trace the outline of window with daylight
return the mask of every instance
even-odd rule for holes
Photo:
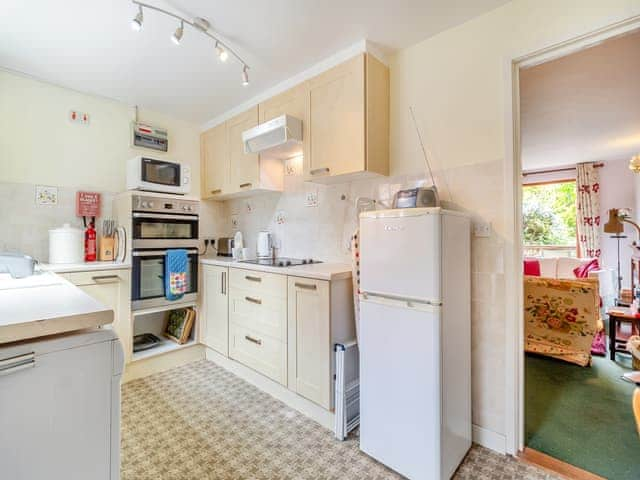
[[[576,257],[577,251],[576,220],[576,181],[567,181],[523,186],[523,201],[522,205],[523,219],[523,232],[524,252],[525,256],[559,256]]]

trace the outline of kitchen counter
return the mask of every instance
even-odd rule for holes
[[[340,263],[319,263],[304,265],[285,267],[277,267],[252,264],[234,260],[229,257],[205,257],[200,259],[200,263],[220,266],[272,273],[307,278],[322,280],[338,280],[352,277],[352,269],[350,264]]]
[[[100,303],[66,280],[51,272],[43,272],[23,279],[13,279],[7,274],[0,274],[0,344],[12,342],[101,326],[112,323],[114,315],[110,308]]]
[[[131,268],[131,264],[129,263],[106,261],[97,261],[93,262],[85,262],[70,264],[40,264],[39,266],[41,270],[59,273],[83,272],[90,271],[96,271],[120,269],[127,269]]]

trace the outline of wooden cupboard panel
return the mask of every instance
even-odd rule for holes
[[[286,386],[287,378],[287,361],[286,344],[270,337],[238,324],[230,322],[229,356],[233,359]]]
[[[287,342],[287,303],[284,297],[270,295],[259,292],[252,292],[231,286],[229,297],[229,321],[246,327],[284,342]]]
[[[229,161],[227,149],[227,137],[225,124],[221,124],[205,132],[201,136],[201,155],[202,177],[202,198],[211,198],[223,194],[227,188],[229,173]]]
[[[258,105],[230,119],[226,122],[227,134],[227,142],[229,154],[229,164],[230,174],[229,189],[230,193],[248,190],[258,187],[260,178],[259,169],[259,156],[256,154],[245,154],[242,139],[242,132],[258,125]]]
[[[111,326],[121,341],[123,348],[126,362],[130,361],[132,354],[132,337],[133,333],[130,316],[130,270],[105,270],[103,271],[72,272],[59,274],[64,278],[101,303],[111,308],[114,312],[114,319]]]
[[[390,92],[389,69],[381,62],[371,55],[366,55],[366,171],[377,173],[385,176],[389,175],[389,146]]]
[[[289,364],[289,388],[308,399],[327,409],[331,409],[331,355],[332,351],[330,325],[330,297],[328,281],[315,280],[292,277],[288,277],[288,284]]]
[[[230,268],[230,283],[233,288],[238,288],[253,294],[260,295],[268,295],[282,298],[286,298],[287,292],[287,278],[285,275],[235,268]]]
[[[310,154],[305,161],[305,171],[309,178],[340,175],[365,170],[365,55],[361,54],[342,64],[309,80],[310,142]]]
[[[228,341],[229,337],[228,318],[228,268],[211,265],[202,265],[203,277],[204,297],[202,331],[202,342],[207,346],[228,357]]]

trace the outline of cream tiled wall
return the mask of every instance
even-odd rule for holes
[[[82,219],[75,216],[75,201],[77,188],[58,187],[58,205],[36,205],[36,185],[23,183],[2,183],[0,185],[0,247],[0,251],[18,252],[27,254],[42,262],[48,262],[48,230],[68,223],[75,227],[83,228]],[[110,192],[101,192],[101,216],[98,220],[98,233],[100,230],[100,221],[111,216],[114,194]]]
[[[243,234],[245,245],[250,249],[251,255],[255,255],[258,231],[265,230],[272,232],[278,255],[299,258],[312,258],[324,261],[341,262],[350,262],[349,242],[357,226],[357,214],[354,203],[358,197],[369,197],[377,200],[381,206],[390,204],[393,196],[397,190],[421,185],[425,183],[425,177],[421,175],[376,178],[335,185],[323,185],[304,182],[301,175],[285,176],[284,193],[271,193],[244,199],[234,199],[224,203],[223,232],[227,235],[233,235],[232,219],[237,219],[238,228]],[[305,206],[307,193],[317,194],[318,202],[317,206]]]

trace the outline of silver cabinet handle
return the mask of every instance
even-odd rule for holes
[[[317,285],[313,284],[308,284],[300,283],[296,282],[294,285],[298,288],[310,290],[317,290]]]
[[[216,195],[214,194],[218,194],[222,192],[222,190],[220,189],[214,189],[216,190],[213,190],[209,193]]]
[[[262,280],[262,278],[253,276],[245,276],[245,279],[249,281],[257,282],[261,282]]]
[[[262,343],[263,342],[259,339],[256,339],[248,335],[245,335],[245,339],[248,341],[249,341],[258,345],[261,345]]]
[[[262,304],[262,300],[253,298],[251,297],[246,296],[245,299],[247,301],[256,304]]]
[[[248,183],[244,183],[239,185],[240,188],[250,187],[253,184],[249,182]]]
[[[226,272],[221,272],[221,294],[224,295],[226,294]]]
[[[311,175],[315,175],[317,174],[324,173],[328,174],[330,172],[330,168],[326,167],[322,167],[324,168],[320,168],[312,170],[310,172]]]
[[[35,352],[30,352],[30,353],[17,356],[1,360],[0,361],[0,376],[3,376],[18,372],[26,369],[35,367]]]
[[[99,276],[91,276],[92,280],[96,282],[108,280],[119,280],[120,277],[117,275],[103,275]]]

